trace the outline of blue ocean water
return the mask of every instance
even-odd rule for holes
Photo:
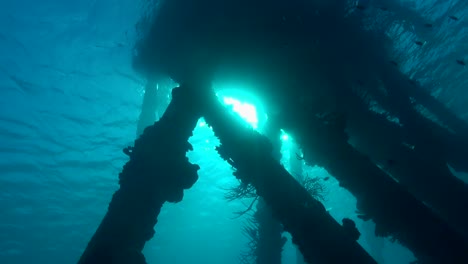
[[[131,56],[135,37],[134,26],[142,12],[140,2],[128,0],[83,0],[79,1],[55,0],[0,0],[0,263],[13,264],[37,263],[41,264],[76,263],[105,213],[113,192],[118,188],[118,174],[128,158],[121,149],[132,144],[135,136],[145,82],[132,69]],[[159,217],[155,238],[146,245],[145,254],[149,263],[238,263],[238,255],[245,247],[247,240],[241,232],[243,218],[233,219],[236,212],[246,208],[242,201],[226,203],[223,188],[236,184],[230,167],[221,160],[214,150],[216,140],[207,127],[198,126],[191,141],[195,149],[188,157],[200,165],[199,180],[179,204],[167,204]],[[392,7],[396,16],[382,23],[388,26],[387,34],[395,40],[393,51],[403,71],[422,82],[434,95],[460,116],[468,120],[468,69],[454,62],[458,59],[468,60],[468,0],[368,0],[366,4]],[[338,219],[355,214],[355,199],[331,179],[326,186],[329,190],[325,204],[332,215]],[[405,263],[413,259],[412,253],[386,240],[383,255],[387,263]],[[286,264],[295,262],[295,250],[289,241],[283,255]],[[372,243],[363,235],[359,243],[372,252]],[[319,168],[307,168],[308,172],[326,177],[326,172]],[[414,46],[415,39],[426,42],[422,47]],[[423,24],[431,22],[434,27],[429,31]],[[365,224],[357,221],[358,226],[365,230]],[[447,18],[455,15],[459,21]]]

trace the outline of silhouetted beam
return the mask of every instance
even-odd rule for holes
[[[300,150],[296,142],[293,142],[291,147],[290,150],[289,160],[290,164],[290,170],[297,180],[300,182],[304,180],[303,163],[303,161],[297,158],[297,156],[300,152]],[[304,260],[304,258],[298,248],[295,248],[296,258],[296,264],[306,264]]]
[[[141,137],[136,140],[134,148],[129,153],[130,159],[126,164],[120,174],[120,188],[113,196],[109,206],[108,211],[80,259],[78,264],[142,264],[146,262],[142,252],[145,243],[154,236],[153,226],[157,223],[157,217],[165,201],[174,202],[182,201],[183,190],[189,188],[196,182],[198,166],[190,163],[186,157],[187,150],[191,149],[191,145],[187,142],[201,115],[196,94],[186,87],[173,89],[173,99],[166,112],[159,122],[145,129]]]
[[[273,218],[271,207],[261,198],[257,202],[256,210],[253,216],[258,223],[258,230],[257,228],[258,240],[255,252],[256,256],[256,264],[282,264],[282,257],[283,247],[286,241],[282,235],[283,231],[283,228],[281,224],[277,219]]]
[[[460,118],[448,108],[441,102],[435,98],[426,90],[422,87],[416,83],[410,83],[410,85],[406,85],[398,88],[402,91],[406,91],[409,96],[415,98],[417,102],[421,104],[434,114],[445,124],[453,130],[460,136],[464,136],[466,141],[468,134],[468,122],[467,122]]]
[[[257,192],[272,208],[274,217],[281,221],[286,231],[290,232],[293,237],[293,242],[298,245],[306,260],[310,263],[376,263],[364,249],[349,235],[348,230],[341,226],[330,216],[321,203],[312,198],[309,194],[272,156],[272,148],[268,140],[257,132],[243,125],[242,121],[238,117],[231,114],[219,103],[213,92],[207,95],[207,107],[204,115],[206,122],[212,127],[215,134],[220,140],[221,145],[217,150],[223,158],[236,168],[235,176],[245,182],[250,183],[256,188]]]
[[[431,156],[439,156],[457,170],[461,171],[468,172],[468,131],[468,124],[462,120],[458,118],[447,109],[445,109],[441,103],[437,104],[437,100],[426,94],[422,89],[418,89],[411,84],[403,74],[396,69],[387,69],[382,79],[388,91],[388,96],[376,98],[383,107],[393,115],[398,117],[404,126],[408,139],[413,141],[417,148],[421,149],[421,153]],[[415,104],[420,104],[426,107],[439,118],[439,120],[453,130],[456,133],[452,133],[447,129],[443,128],[423,116],[414,108]],[[410,101],[410,97],[414,98],[415,102]]]
[[[281,224],[278,220],[273,218],[271,206],[266,203],[263,198],[259,198],[257,204],[254,216],[258,224],[258,241],[256,251],[256,264],[282,264],[282,257],[283,247],[285,243],[285,237],[282,236],[283,228]],[[281,139],[280,137],[281,133],[279,128],[270,126],[268,122],[266,124],[265,132],[272,142],[273,148],[273,157],[276,161],[280,162],[282,156],[281,153]]]
[[[380,236],[389,236],[394,238],[411,250],[420,261],[431,263],[468,263],[468,246],[465,240],[422,203],[408,193],[406,189],[392,179],[375,165],[371,160],[354,149],[347,141],[347,136],[344,132],[344,125],[342,120],[338,120],[335,124],[326,125],[320,120],[314,116],[303,115],[301,119],[287,118],[283,119],[283,126],[298,142],[302,146],[304,157],[308,163],[318,165],[327,169],[330,174],[337,178],[341,186],[347,189],[356,197],[358,210],[363,214],[363,218],[372,219],[376,224],[376,234]],[[303,124],[304,116],[308,122]]]
[[[427,203],[445,220],[464,235],[466,241],[468,238],[468,210],[468,185],[453,175],[448,168],[445,160],[441,160],[441,156],[428,157],[412,149],[410,145],[405,145],[405,129],[389,120],[385,116],[372,112],[365,106],[355,105],[347,116],[347,131],[354,146],[363,153],[370,156],[372,160],[377,162],[413,194],[419,199]]]

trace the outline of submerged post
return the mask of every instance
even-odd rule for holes
[[[408,191],[379,168],[367,157],[359,152],[348,143],[347,135],[344,130],[344,119],[340,118],[333,122],[326,123],[310,113],[305,122],[284,118],[282,124],[301,144],[305,160],[310,164],[316,164],[323,167],[340,182],[340,185],[352,193],[357,198],[357,208],[361,213],[360,218],[367,220],[372,219],[376,224],[376,236],[392,237],[411,250],[420,261],[426,263],[468,263],[468,243],[451,226],[435,215],[435,213],[412,195]]]
[[[339,224],[326,212],[325,208],[321,203],[314,199],[310,195],[272,156],[272,146],[266,138],[250,128],[245,127],[219,103],[213,93],[207,93],[206,108],[204,118],[213,128],[215,135],[220,139],[221,145],[218,150],[223,159],[227,160],[236,170],[235,176],[245,182],[253,185],[256,189],[258,195],[264,198],[265,202],[271,206],[274,217],[282,223],[286,231],[290,232],[293,237],[293,243],[297,244],[307,262],[312,263],[377,263],[372,258],[357,242],[347,229]]]
[[[120,188],[113,196],[109,206],[108,211],[80,259],[78,264],[100,264],[104,263],[121,264],[141,264],[146,263],[142,251],[146,242],[152,238],[155,233],[153,229],[162,206],[166,201],[173,202],[180,202],[183,197],[183,190],[191,187],[198,178],[197,172],[199,167],[189,162],[185,154],[192,146],[187,142],[201,115],[201,105],[195,90],[190,87],[183,86],[173,90],[172,95],[173,99],[162,118],[155,124],[146,128],[140,138],[136,140],[133,148],[128,148],[126,152],[130,158],[120,174],[119,179]]]

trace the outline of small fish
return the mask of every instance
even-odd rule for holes
[[[398,63],[396,61],[392,60],[389,62],[395,66],[398,66]]]
[[[425,45],[424,44],[424,43],[420,41],[415,41],[414,43],[419,46]]]
[[[397,162],[393,159],[389,159],[388,158],[387,163],[389,167],[394,167],[392,166],[396,165]]]
[[[287,238],[283,236],[282,238],[281,236],[281,245],[284,246],[286,244],[287,240]]]
[[[367,221],[373,218],[369,216],[364,214],[360,214],[356,216],[358,217],[358,218],[362,220]]]
[[[300,154],[296,153],[296,158],[299,160],[304,160],[304,157],[299,155]]]
[[[359,4],[358,4],[354,7],[357,9],[361,11],[365,11],[363,10],[367,9],[367,7],[363,5]]]
[[[466,66],[466,62],[465,64],[464,60],[460,59],[458,59],[456,60],[457,64],[464,66]]]
[[[427,28],[433,28],[433,24],[429,23],[427,23],[423,25]]]
[[[451,15],[453,16],[449,16],[449,18],[455,21],[458,21],[460,19],[458,17]]]
[[[325,181],[329,180],[329,178],[331,177],[326,177],[322,179]]]
[[[126,156],[131,156],[131,155],[133,151],[133,147],[129,146],[123,149],[124,154],[128,155]]]
[[[357,80],[356,83],[360,86],[364,86],[364,82],[361,80]]]
[[[379,9],[383,11],[388,11],[388,8],[386,7],[380,7]]]

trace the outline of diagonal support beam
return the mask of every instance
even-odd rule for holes
[[[400,121],[404,126],[408,139],[412,141],[416,147],[428,156],[435,156],[439,157],[459,171],[468,172],[468,164],[466,161],[468,158],[468,123],[460,119],[448,109],[420,87],[411,84],[403,74],[395,69],[388,69],[383,76],[383,81],[388,90],[388,97],[377,97],[377,99],[382,106],[400,119]],[[414,108],[414,104],[420,104],[428,109],[443,123],[455,133],[451,133],[448,129],[443,128],[427,119]]]
[[[281,221],[286,231],[290,232],[293,237],[293,243],[298,245],[306,260],[310,263],[376,263],[364,249],[349,235],[348,230],[340,225],[326,212],[325,208],[321,203],[314,199],[310,195],[272,156],[272,147],[267,139],[251,129],[242,125],[242,121],[237,117],[229,113],[218,101],[210,90],[207,94],[204,116],[207,123],[212,126],[214,132],[221,142],[221,146],[217,149],[221,156],[236,168],[235,176],[248,183],[252,184],[256,189],[258,194],[271,206],[275,218]]]
[[[350,136],[350,140],[357,150],[371,157],[372,161],[382,164],[386,170],[404,186],[418,199],[427,203],[432,208],[445,220],[465,236],[465,240],[468,240],[468,206],[468,185],[453,175],[450,171],[442,157],[435,155],[427,158],[427,153],[422,153],[404,145],[405,139],[405,129],[387,120],[386,116],[371,112],[367,107],[355,106],[348,116],[347,131]]]
[[[410,249],[420,261],[431,263],[468,263],[468,246],[465,240],[446,223],[436,216],[432,211],[410,194],[407,190],[392,179],[375,165],[370,159],[357,151],[347,142],[348,138],[344,131],[345,124],[337,119],[336,124],[325,125],[320,119],[312,115],[299,120],[309,120],[304,123],[285,118],[283,122],[284,128],[296,138],[303,148],[304,157],[309,164],[317,164],[327,169],[339,181],[341,186],[350,191],[356,198],[358,202],[358,209],[364,214],[363,218],[375,220],[376,226],[376,234],[380,236],[389,236],[394,238]]]

